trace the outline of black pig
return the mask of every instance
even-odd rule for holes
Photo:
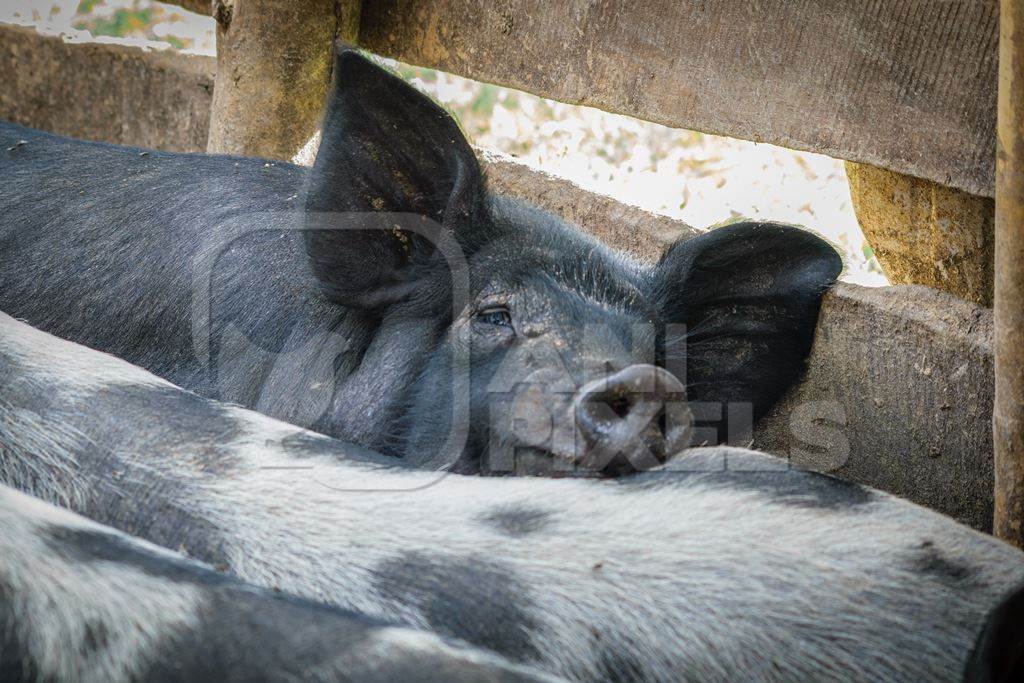
[[[633,261],[532,206],[490,193],[473,152],[450,115],[418,91],[350,50],[339,53],[316,163],[312,169],[239,157],[156,152],[66,139],[5,123],[0,126],[0,168],[6,188],[0,197],[0,309],[57,335],[115,354],[199,394],[233,402],[418,463],[462,471],[628,471],[656,465],[690,442],[717,442],[765,412],[799,373],[811,343],[821,296],[841,270],[841,259],[825,241],[795,228],[758,222],[738,223],[672,246],[654,267]],[[706,423],[703,437],[690,428],[691,407]]]

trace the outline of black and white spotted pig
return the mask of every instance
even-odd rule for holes
[[[724,440],[729,424],[745,425],[765,412],[800,373],[812,341],[821,296],[842,268],[834,248],[811,233],[769,222],[732,225],[672,246],[658,265],[641,264],[532,206],[490,193],[473,151],[450,115],[411,86],[350,50],[339,53],[316,165],[312,169],[236,157],[155,152],[72,140],[0,122],[0,309],[58,336],[112,353],[198,394],[225,400],[425,466],[453,464],[456,471],[543,472],[545,465],[614,473],[647,468],[683,448],[687,431],[654,420],[668,392],[633,392],[633,382],[657,383],[702,405],[708,441]],[[612,419],[586,419],[605,408],[644,416],[634,439],[617,440]],[[545,392],[527,408],[546,411],[535,420],[520,420],[507,395],[524,382]],[[518,427],[556,420],[558,430]],[[464,431],[456,447],[446,446],[452,431]],[[518,462],[503,454],[514,447],[521,452]],[[592,382],[609,374],[602,391]],[[616,439],[615,451],[597,446]]]
[[[8,483],[142,538],[220,566],[247,581],[458,638],[555,675],[578,680],[753,681],[833,680],[956,681],[987,613],[1010,587],[1024,579],[1024,554],[998,541],[889,495],[819,474],[781,469],[781,461],[753,452],[725,447],[691,449],[674,460],[678,468],[613,479],[480,478],[416,470],[244,409],[200,398],[119,360],[47,335],[10,318],[0,318],[0,440]]]
[[[100,683],[175,681],[438,681],[534,681],[548,678],[511,665],[492,654],[450,642],[420,630],[382,623],[355,614],[248,585],[181,556],[0,485],[0,679],[6,683],[37,681],[93,681]]]

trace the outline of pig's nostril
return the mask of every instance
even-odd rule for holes
[[[630,411],[631,403],[628,396],[621,394],[613,394],[613,395],[598,401],[605,403],[618,418],[625,418]]]
[[[664,406],[666,402],[684,398],[685,394],[682,386],[676,378],[663,369],[648,365],[633,365],[606,378],[592,381],[580,389],[576,398],[577,409],[585,421],[599,427],[608,426],[609,422],[626,420],[635,411],[645,412],[656,405],[657,415],[647,415],[647,421],[662,426],[664,421]],[[591,425],[585,424],[584,429]]]
[[[668,434],[667,412],[663,403],[660,407],[655,419],[656,424],[660,434],[664,435]]]
[[[583,441],[578,444],[577,461],[581,466],[613,476],[650,468],[664,461],[686,446],[690,436],[687,426],[678,424],[680,416],[689,412],[685,405],[685,389],[678,379],[662,368],[649,365],[633,365],[606,378],[592,381],[580,389],[575,398],[576,424]]]

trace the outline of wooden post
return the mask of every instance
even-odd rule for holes
[[[331,76],[332,48],[335,37],[354,42],[358,18],[359,0],[216,0],[213,11],[217,24],[217,77],[215,82],[207,151],[290,160],[315,132]]]
[[[1024,548],[1024,0],[1001,0],[997,142],[995,244],[995,397],[993,429],[995,463],[994,534],[1015,545]]]

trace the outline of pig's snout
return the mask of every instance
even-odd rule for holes
[[[661,464],[688,445],[692,428],[692,418],[686,401],[685,388],[673,374],[662,368],[646,364],[635,364],[606,377],[590,381],[577,391],[573,403],[577,427],[582,440],[577,456],[577,464],[585,469],[611,476],[646,470]]]

